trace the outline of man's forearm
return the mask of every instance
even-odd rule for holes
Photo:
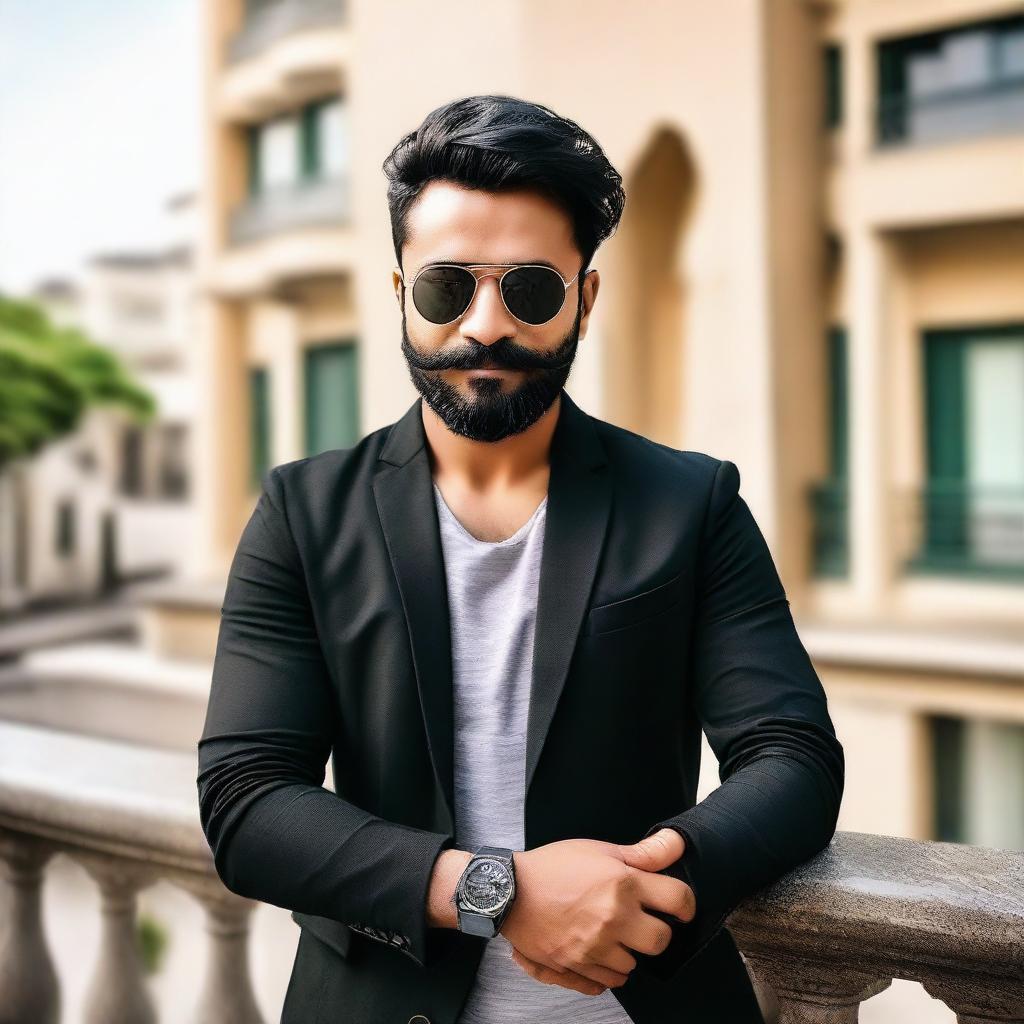
[[[457,883],[466,865],[473,856],[472,852],[456,849],[444,849],[435,862],[428,890],[427,927],[457,928],[457,910],[451,899]]]

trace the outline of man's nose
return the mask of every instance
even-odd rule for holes
[[[490,344],[504,337],[514,336],[517,328],[517,322],[508,312],[502,299],[497,275],[481,275],[473,301],[463,316],[459,326],[460,334],[466,338],[471,338],[481,344]]]

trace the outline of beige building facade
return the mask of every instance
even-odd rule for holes
[[[603,285],[567,389],[586,410],[661,442],[736,461],[745,496],[772,547],[802,636],[823,679],[849,763],[841,829],[1024,848],[1024,77],[1024,7],[980,0],[725,0],[721,3],[403,3],[387,0],[206,0],[206,162],[203,181],[197,495],[203,527],[183,587],[146,611],[150,643],[167,653],[211,657],[225,573],[266,468],[331,447],[343,447],[398,417],[416,396],[400,350],[401,324],[390,281],[394,258],[381,164],[395,143],[431,109],[464,94],[494,92],[538,100],[591,130],[623,176],[628,200],[619,230],[594,257]],[[709,750],[705,790],[718,783]]]

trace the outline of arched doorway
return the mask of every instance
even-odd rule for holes
[[[605,393],[602,402],[608,419],[662,443],[682,448],[686,287],[682,272],[682,252],[694,204],[696,185],[695,165],[678,130],[666,126],[656,129],[633,169],[626,177],[627,203],[617,232],[609,279],[611,298],[608,341],[605,345],[603,375]]]

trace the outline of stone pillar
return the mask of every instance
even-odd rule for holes
[[[251,914],[256,904],[225,889],[217,879],[197,878],[177,878],[177,883],[197,898],[205,910],[209,943],[208,967],[194,1017],[195,1024],[264,1024],[254,996],[248,958],[248,944]]]
[[[145,983],[143,966],[136,933],[137,892],[155,881],[156,877],[151,868],[97,855],[83,854],[75,856],[96,882],[100,891],[103,920],[99,955],[94,974],[85,999],[84,1024],[157,1024],[157,1011]]]
[[[889,597],[893,565],[891,500],[889,495],[888,446],[889,442],[888,417],[889,404],[886,342],[888,253],[886,240],[866,225],[856,224],[847,236],[850,299],[848,333],[850,385],[850,519],[851,579],[857,610],[867,615],[877,615]]]
[[[9,890],[8,915],[0,934],[0,1019],[7,1024],[59,1024],[61,1007],[59,982],[44,934],[41,911],[41,888],[46,864],[53,852],[44,842],[0,831],[0,861]]]
[[[815,964],[806,960],[774,959],[770,961],[748,956],[747,965],[756,984],[767,985],[775,993],[779,1006],[778,1024],[858,1024],[860,1003],[888,987],[892,980],[825,963]]]

